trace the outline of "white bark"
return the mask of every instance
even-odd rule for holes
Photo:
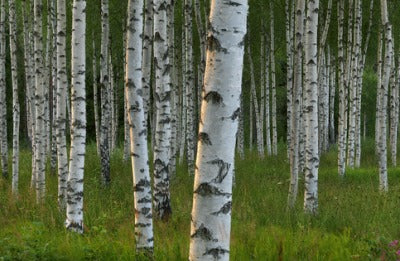
[[[101,137],[100,130],[100,124],[98,108],[98,82],[97,61],[97,56],[94,39],[93,41],[93,57],[92,61],[93,73],[93,100],[94,112],[95,128],[96,142],[97,154],[101,156],[100,145],[100,141]]]
[[[73,0],[72,15],[72,69],[71,102],[71,141],[70,160],[68,180],[67,199],[67,211],[66,228],[79,233],[83,233],[83,186],[86,136],[86,103],[85,80],[85,58],[86,60],[85,46],[86,34],[85,36],[86,24],[86,0]]]
[[[56,136],[57,142],[58,175],[58,202],[61,209],[64,209],[66,205],[67,191],[68,165],[68,159],[66,139],[66,99],[68,86],[66,56],[66,4],[65,0],[58,0],[57,5],[57,78],[57,95],[56,99],[57,103],[57,110],[56,114],[57,124]]]
[[[0,140],[1,164],[2,176],[7,179],[8,175],[8,152],[7,129],[7,117],[6,94],[6,38],[5,29],[6,23],[5,0],[2,0],[0,6]]]
[[[171,133],[171,119],[170,94],[171,90],[170,69],[170,64],[168,52],[168,20],[167,13],[170,6],[169,0],[154,0],[154,52],[155,74],[155,94],[156,116],[154,155],[154,210],[157,217],[164,220],[168,219],[171,214],[169,182],[170,143]]]
[[[144,113],[146,128],[147,129],[148,122],[149,118],[150,100],[151,76],[152,61],[153,41],[153,0],[145,0],[145,7],[144,9],[145,13],[144,17],[145,17],[144,23],[143,36],[143,51],[142,70],[143,74],[142,78],[143,84],[143,95],[144,109]]]
[[[186,64],[185,72],[186,86],[187,120],[186,134],[187,144],[187,154],[188,170],[190,175],[193,175],[195,170],[194,166],[195,156],[195,141],[194,143],[195,131],[194,121],[195,113],[195,103],[194,105],[195,95],[194,73],[193,66],[193,42],[192,31],[193,27],[192,20],[192,0],[185,0],[185,5],[184,9],[185,15],[185,56]]]
[[[249,105],[253,107],[254,107],[255,116],[256,132],[257,144],[257,148],[258,154],[260,158],[264,158],[264,154],[263,133],[263,127],[261,118],[260,111],[256,89],[255,79],[254,72],[254,66],[253,61],[251,56],[250,45],[250,41],[248,41],[247,47],[247,51],[249,59],[250,66],[251,82],[251,88],[252,104]]]
[[[302,68],[303,62],[303,38],[304,24],[305,0],[297,0],[296,3],[295,36],[295,41],[294,48],[295,52],[294,57],[294,73],[292,105],[291,124],[290,162],[291,168],[291,175],[288,200],[288,207],[293,208],[297,199],[298,187],[299,161],[300,129],[301,112],[302,108],[301,106],[303,82],[302,74],[303,72]]]
[[[101,157],[101,176],[103,185],[107,185],[111,182],[110,171],[110,149],[109,145],[110,141],[111,113],[111,107],[110,80],[108,66],[109,40],[109,15],[108,0],[101,0],[101,9],[102,13],[101,17],[102,23],[101,46],[101,51],[100,62],[101,68],[100,73],[101,95],[101,139],[100,143]]]
[[[142,72],[141,68],[142,64],[142,43],[143,21],[143,0],[130,0],[128,6],[126,61],[125,90],[127,102],[128,117],[130,129],[132,171],[133,173],[135,208],[135,227],[136,247],[140,250],[153,250],[153,242],[152,205],[151,183],[148,159],[146,120],[144,117]]]
[[[265,140],[266,138],[266,144],[267,154],[270,155],[272,154],[271,137],[271,127],[270,100],[270,56],[268,55],[269,51],[268,44],[266,41],[266,51],[265,72],[265,119],[266,131],[266,135]]]
[[[343,38],[344,32],[344,0],[339,0],[338,9],[338,78],[339,100],[338,127],[338,172],[340,176],[344,176],[346,166],[345,162],[346,154],[346,130],[345,125],[346,115],[345,117],[346,109],[346,92],[345,77],[344,64],[345,60],[344,55],[344,42]]]
[[[306,154],[305,163],[305,183],[304,208],[307,213],[316,214],[318,209],[318,168],[319,164],[318,141],[318,70],[317,66],[318,62],[317,38],[318,28],[318,16],[319,0],[312,1],[307,1],[307,10],[305,30],[307,32],[305,35],[305,60],[306,64],[305,71],[305,88],[304,103],[305,109],[304,113],[305,121],[304,130],[305,128],[305,150]]]
[[[381,14],[382,26],[384,30],[385,34],[385,49],[383,70],[381,86],[379,86],[380,96],[381,101],[380,104],[380,119],[379,134],[380,138],[378,143],[379,173],[379,186],[380,190],[385,192],[388,191],[387,168],[387,110],[388,90],[390,78],[391,67],[392,57],[393,57],[392,26],[389,21],[387,6],[386,0],[381,0]]]
[[[275,32],[274,19],[274,1],[270,1],[270,19],[271,47],[270,51],[271,59],[271,82],[272,86],[271,91],[272,105],[271,109],[272,123],[272,151],[273,155],[277,155],[278,151],[277,150],[277,130],[276,101],[276,88],[275,55],[275,39],[274,34],[275,36],[274,30]]]
[[[293,69],[294,52],[293,33],[292,29],[295,25],[292,23],[294,10],[290,11],[290,6],[292,6],[290,3],[294,2],[294,0],[285,0],[285,14],[286,18],[285,22],[286,36],[286,51],[287,71],[286,75],[287,87],[287,142],[288,158],[290,158],[291,150],[292,125],[292,121],[293,93],[293,73],[294,67]]]
[[[18,96],[18,85],[17,62],[17,24],[16,9],[15,0],[9,0],[9,20],[10,42],[11,71],[12,84],[13,96],[13,147],[12,170],[12,190],[13,194],[18,194],[19,168],[19,137],[20,115],[20,108]]]
[[[247,0],[240,0],[235,2],[212,1],[210,17],[210,26],[213,30],[209,31],[208,38],[207,61],[204,86],[204,94],[202,108],[198,146],[197,165],[195,178],[191,227],[191,236],[189,260],[229,260],[229,250],[232,198],[232,172],[234,168],[234,152],[240,105],[240,99],[244,49],[243,43],[246,32]]]
[[[36,126],[35,132],[36,152],[34,153],[35,159],[36,198],[38,203],[43,201],[45,194],[45,173],[46,145],[45,138],[46,140],[45,125],[45,99],[44,95],[45,95],[43,59],[42,16],[43,8],[41,0],[34,0],[34,39],[35,73],[36,71],[35,80],[35,92]]]

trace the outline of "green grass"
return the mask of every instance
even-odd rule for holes
[[[277,158],[268,157],[262,161],[258,159],[256,153],[247,153],[246,160],[236,162],[236,184],[233,197],[231,248],[231,260],[375,260],[383,257],[387,260],[395,260],[395,248],[390,248],[387,244],[396,239],[400,239],[400,169],[389,168],[389,193],[383,195],[378,192],[378,177],[373,142],[367,142],[364,146],[362,168],[355,170],[349,170],[344,180],[337,176],[336,153],[335,149],[321,158],[319,184],[320,211],[318,217],[311,217],[303,214],[302,207],[303,178],[301,179],[296,209],[291,213],[286,212],[286,204],[289,181],[289,169],[283,145]],[[112,157],[112,185],[108,188],[102,188],[100,184],[100,163],[93,145],[88,145],[85,176],[84,221],[87,232],[82,236],[67,232],[64,228],[64,213],[60,213],[57,208],[57,176],[48,172],[46,203],[41,206],[35,205],[35,193],[29,190],[31,161],[30,153],[24,149],[21,153],[20,196],[16,201],[11,194],[9,180],[0,180],[0,260],[146,260],[146,257],[135,254],[133,196],[130,162],[122,163],[122,150],[117,150]],[[189,243],[190,217],[193,181],[184,168],[180,167],[172,181],[171,191],[173,215],[168,224],[155,220],[155,260],[187,260]]]

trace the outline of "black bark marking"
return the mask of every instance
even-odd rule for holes
[[[227,163],[220,159],[215,159],[217,160],[209,161],[208,160],[207,164],[217,165],[219,167],[219,171],[217,176],[215,179],[211,180],[216,183],[221,183],[225,178],[229,172],[229,171],[231,164]]]
[[[231,1],[226,1],[225,4],[232,6],[238,7],[236,6],[240,6],[243,5],[237,2]]]
[[[204,240],[209,240],[209,241],[213,240],[212,234],[210,230],[203,225],[205,224],[201,224],[199,228],[197,228],[195,232],[191,236],[191,238],[200,238]]]
[[[194,193],[198,194],[202,196],[209,196],[213,195],[218,196],[231,196],[231,194],[229,193],[225,193],[221,191],[216,187],[211,185],[208,183],[203,183],[201,184],[200,184],[194,192]]]
[[[218,216],[220,214],[225,214],[225,215],[230,213],[232,208],[232,201],[230,201],[228,202],[222,206],[220,210],[212,213],[210,214]]]
[[[207,37],[208,47],[209,51],[212,52],[216,51],[219,52],[228,53],[227,49],[222,47],[218,39],[216,38],[215,38],[212,34]]]
[[[200,132],[198,136],[199,141],[203,144],[210,145],[212,145],[212,143],[208,134],[204,132]]]
[[[207,250],[203,255],[212,255],[215,260],[221,259],[220,258],[221,256],[226,254],[229,253],[229,250],[224,249],[220,247],[216,248],[208,249]]]
[[[209,92],[204,96],[204,100],[208,102],[212,101],[213,104],[218,104],[223,102],[223,98],[222,97],[219,93],[214,91],[211,91]]]
[[[241,110],[239,107],[238,109],[234,111],[234,112],[231,116],[230,118],[234,121],[235,120],[240,116],[240,112]]]

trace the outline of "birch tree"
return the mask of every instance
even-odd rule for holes
[[[143,74],[142,78],[143,84],[143,95],[144,109],[144,113],[146,128],[147,130],[147,122],[149,117],[150,99],[151,75],[152,62],[153,40],[153,0],[145,0],[145,5],[144,9],[145,13],[144,15],[145,19],[144,21],[143,38],[143,49],[142,70]]]
[[[34,153],[35,161],[35,170],[36,192],[36,197],[38,203],[43,201],[45,194],[45,173],[46,145],[45,141],[46,137],[45,130],[45,108],[44,104],[45,102],[44,79],[43,56],[42,20],[42,16],[43,8],[41,0],[34,0],[34,41],[35,75],[35,106],[36,126],[35,133],[36,152]]]
[[[344,64],[345,60],[344,53],[344,42],[343,38],[344,32],[344,0],[339,0],[338,9],[338,76],[339,102],[338,125],[338,172],[340,176],[344,176],[346,166],[345,162],[346,154],[346,130],[345,125],[346,115],[345,117],[346,109],[346,96],[345,75]]]
[[[167,0],[154,0],[154,52],[155,74],[155,94],[156,116],[154,155],[154,205],[156,216],[161,219],[167,220],[171,214],[169,183],[170,142],[171,134],[171,121],[170,94],[171,90],[170,73],[170,64],[168,52],[168,35],[167,30],[168,22],[167,11],[170,7],[170,2]]]
[[[92,61],[93,75],[93,98],[94,114],[95,128],[96,142],[97,154],[101,156],[101,139],[100,124],[98,106],[98,82],[97,61],[97,55],[94,40],[93,41],[93,50],[94,52]],[[94,34],[93,37],[94,38]]]
[[[57,72],[57,95],[56,99],[57,103],[57,113],[56,111],[57,126],[56,134],[57,142],[58,175],[58,201],[60,208],[64,209],[66,205],[67,189],[68,167],[68,160],[66,138],[66,100],[68,86],[66,58],[66,4],[65,0],[58,0],[57,3]]]
[[[16,9],[15,0],[9,0],[9,19],[10,41],[10,46],[11,68],[11,72],[13,95],[13,147],[12,170],[12,190],[14,194],[18,194],[19,167],[19,136],[20,114],[20,108],[18,96],[18,86],[17,63],[17,26]]]
[[[86,0],[74,0],[72,10],[72,38],[71,42],[72,48],[72,75],[71,98],[71,141],[70,160],[68,180],[67,199],[67,210],[66,229],[79,233],[83,233],[83,188],[84,168],[85,154],[86,132],[86,103],[85,80],[85,58],[86,60],[85,46],[86,34],[85,36],[86,24]]]
[[[307,0],[307,9],[305,29],[305,40],[304,44],[305,52],[305,87],[304,104],[305,108],[304,115],[305,120],[304,124],[305,134],[305,150],[306,154],[305,163],[305,183],[304,208],[307,213],[315,214],[318,209],[318,168],[319,164],[318,143],[318,70],[317,66],[318,62],[317,38],[318,26],[318,18],[319,0]]]
[[[187,122],[186,132],[187,146],[187,157],[189,174],[193,175],[195,169],[194,166],[195,157],[194,155],[195,151],[194,134],[195,130],[194,123],[194,112],[195,108],[194,99],[195,95],[194,88],[194,81],[193,58],[193,35],[192,31],[193,27],[192,20],[192,0],[185,0],[184,13],[185,11],[185,64],[186,94],[187,116],[186,114]]]
[[[7,129],[7,117],[6,94],[6,38],[5,29],[6,23],[5,0],[2,0],[0,6],[0,142],[1,162],[2,176],[7,179],[8,175],[8,152]]]
[[[128,116],[130,133],[131,157],[134,186],[135,226],[136,247],[140,250],[148,250],[152,251],[153,247],[152,203],[151,182],[149,170],[148,157],[146,122],[144,115],[143,98],[142,85],[143,87],[142,76],[142,44],[143,22],[143,0],[130,0],[128,4],[127,37],[126,60],[125,90],[127,102]]]
[[[201,118],[199,136],[195,178],[191,227],[191,236],[189,260],[229,260],[229,245],[231,221],[232,193],[232,172],[234,168],[234,150],[240,110],[240,99],[244,49],[243,44],[246,32],[247,0],[239,0],[234,3],[221,1],[212,1],[210,16],[210,29],[208,37],[207,57]]]
[[[294,73],[292,106],[291,123],[291,141],[290,145],[291,149],[290,154],[291,176],[289,189],[288,204],[288,208],[293,208],[295,204],[297,196],[298,188],[299,161],[300,129],[301,106],[303,78],[302,76],[303,72],[302,68],[303,62],[303,40],[304,22],[305,0],[297,0],[296,3],[295,36],[295,42],[294,46],[295,50],[294,59]]]
[[[109,144],[110,142],[111,112],[110,101],[111,97],[110,90],[110,82],[108,64],[109,42],[109,15],[108,0],[101,0],[101,8],[102,12],[101,19],[102,24],[101,45],[101,51],[100,62],[101,68],[100,72],[101,94],[101,127],[100,131],[101,139],[100,145],[101,149],[101,175],[103,185],[107,185],[111,182],[110,171],[110,148]]]
[[[387,6],[386,0],[381,0],[381,20],[383,29],[385,33],[384,38],[385,36],[385,49],[382,79],[380,87],[379,85],[380,106],[379,111],[380,115],[379,134],[378,148],[379,174],[379,186],[380,190],[385,192],[388,191],[387,170],[387,111],[388,89],[390,78],[391,66],[391,62],[393,54],[392,52],[393,48],[392,43],[392,26],[389,21]]]
[[[276,73],[275,68],[276,70],[275,61],[275,39],[274,34],[275,36],[274,30],[275,32],[274,19],[274,1],[272,0],[270,2],[270,24],[271,42],[270,40],[271,47],[270,51],[271,59],[271,82],[272,86],[271,91],[272,105],[271,109],[272,123],[272,151],[273,155],[277,155],[277,135],[276,102]]]

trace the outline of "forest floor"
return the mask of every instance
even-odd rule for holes
[[[373,141],[364,142],[361,169],[349,170],[345,178],[339,178],[337,174],[337,155],[335,149],[322,156],[320,165],[319,188],[319,214],[316,218],[304,215],[302,210],[304,178],[300,180],[299,194],[296,209],[291,213],[287,212],[286,205],[289,183],[289,168],[283,144],[278,157],[268,157],[264,160],[258,160],[256,153],[248,153],[244,161],[237,160],[236,171],[236,183],[233,196],[231,248],[231,260],[374,260],[380,258],[384,260],[396,260],[396,253],[400,248],[396,240],[400,239],[400,168],[389,168],[389,193],[382,195],[378,190],[378,173]],[[0,180],[0,260],[146,260],[146,257],[136,255],[134,239],[134,219],[132,181],[130,162],[122,163],[122,150],[116,150],[112,157],[112,185],[104,189],[100,184],[100,164],[94,144],[88,146],[85,171],[84,221],[86,229],[84,236],[68,233],[64,228],[65,213],[59,213],[57,206],[57,176],[51,174],[47,174],[47,194],[45,204],[41,206],[35,205],[35,194],[30,189],[31,161],[30,152],[21,150],[20,196],[18,200],[12,199],[10,181]],[[173,215],[168,223],[155,221],[155,251],[154,255],[156,260],[187,260],[188,256],[193,180],[183,168],[178,168],[177,175],[172,179],[171,192]]]

